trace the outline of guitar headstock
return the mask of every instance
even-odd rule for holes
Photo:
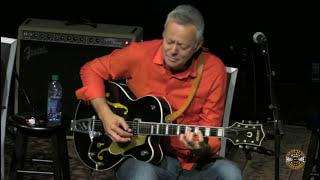
[[[246,124],[244,123],[236,122],[231,126],[226,128],[225,131],[225,137],[229,139],[234,145],[246,145],[261,146],[262,140],[264,139],[265,135],[264,131],[263,130],[263,125],[258,123],[254,124],[250,123]]]

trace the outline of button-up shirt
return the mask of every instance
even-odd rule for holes
[[[87,63],[81,68],[80,73],[83,84],[83,87],[77,90],[76,94],[79,99],[86,100],[90,100],[105,96],[104,80],[109,80],[126,79],[128,87],[136,97],[151,95],[165,98],[170,104],[173,111],[177,110],[185,103],[187,98],[191,91],[191,87],[194,80],[197,76],[197,67],[198,59],[194,58],[189,68],[182,72],[174,74],[169,71],[165,66],[162,54],[162,39],[142,42],[133,42],[124,48],[115,50],[110,54],[95,59]],[[221,126],[223,117],[226,89],[226,84],[227,76],[224,64],[218,57],[207,51],[204,56],[204,62],[202,75],[200,83],[195,95],[187,110],[172,123],[204,126],[217,127]],[[189,157],[191,152],[180,142],[179,136],[172,136],[165,139],[165,145],[166,151],[169,151],[177,156],[183,169],[191,169],[194,163]],[[216,137],[209,137],[208,143],[210,146],[213,154],[217,155],[220,148],[220,140]]]

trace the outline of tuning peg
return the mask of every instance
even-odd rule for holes
[[[243,145],[239,145],[239,148],[242,149],[243,149]]]
[[[252,124],[252,121],[250,120],[248,120],[248,124]]]
[[[245,120],[243,120],[240,122],[245,123]]]
[[[256,121],[256,124],[259,124],[259,121]]]

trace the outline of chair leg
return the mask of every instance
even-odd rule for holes
[[[52,140],[54,148],[54,164],[55,178],[53,179],[58,180],[68,180],[70,179],[69,166],[69,159],[68,155],[67,144],[66,135],[63,129],[53,135],[52,136]]]
[[[18,131],[17,132],[15,148],[12,157],[10,172],[10,179],[13,180],[17,180],[22,179],[22,177],[21,173],[18,173],[17,170],[19,170],[23,169],[27,146],[28,141],[28,137],[23,134],[22,132]]]

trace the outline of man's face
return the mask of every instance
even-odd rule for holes
[[[164,60],[165,65],[169,70],[174,71],[179,71],[185,69],[188,61],[192,56],[202,45],[202,41],[199,42],[196,36],[197,30],[195,26],[191,25],[182,25],[177,23],[173,21],[169,21],[166,26],[163,33],[163,43],[162,52]]]

